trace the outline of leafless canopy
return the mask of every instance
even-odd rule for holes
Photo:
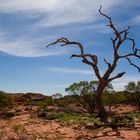
[[[97,54],[93,54],[85,53],[82,44],[78,42],[74,42],[70,41],[66,38],[62,37],[63,38],[58,39],[54,42],[50,43],[47,47],[54,45],[58,43],[61,43],[61,46],[74,45],[78,46],[80,50],[80,54],[72,54],[71,58],[76,57],[82,58],[82,62],[87,64],[91,66],[93,69],[99,81],[101,82],[103,81],[110,82],[115,79],[122,77],[125,73],[126,72],[121,72],[114,76],[115,77],[110,77],[111,73],[113,72],[117,65],[118,60],[121,59],[126,59],[130,65],[134,66],[140,73],[140,67],[131,61],[130,57],[134,57],[140,60],[140,55],[138,54],[140,51],[140,49],[136,48],[135,40],[131,38],[128,37],[128,35],[130,27],[127,27],[127,28],[120,31],[116,28],[112,21],[112,18],[105,14],[101,12],[102,6],[100,6],[99,13],[106,18],[109,22],[108,26],[113,30],[115,36],[113,37],[115,38],[111,38],[114,54],[113,58],[113,62],[112,63],[108,62],[104,57],[104,61],[107,65],[107,69],[102,77],[99,71],[98,64],[98,59],[96,55]],[[119,50],[122,45],[125,41],[129,41],[132,43],[131,48],[131,52],[126,54],[119,54]]]

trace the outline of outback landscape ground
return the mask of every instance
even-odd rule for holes
[[[123,122],[123,126],[122,123],[109,125],[103,122],[98,118],[90,114],[83,110],[79,107],[69,104],[67,107],[47,106],[43,111],[39,109],[39,106],[35,105],[30,105],[29,101],[19,102],[15,103],[13,108],[7,111],[14,114],[12,117],[7,116],[2,116],[0,120],[0,139],[3,140],[95,140],[93,139],[100,140],[120,140],[124,139],[129,140],[140,140],[140,114],[137,107],[132,105],[128,105],[120,104],[115,106],[111,106],[110,110],[111,110],[114,115],[108,118],[108,123],[112,121],[113,116],[118,116],[127,115],[131,116],[133,118],[133,122],[128,117]],[[40,98],[37,95],[35,99]],[[107,111],[108,110],[109,106],[106,106]],[[27,98],[27,94],[23,96]],[[23,98],[19,98],[19,100],[23,100]],[[16,100],[18,99],[16,95]]]
[[[131,1],[127,1],[95,0],[91,0],[87,2],[86,0],[54,0],[52,1],[48,0],[44,1],[40,0],[29,0],[19,1],[17,0],[9,1],[0,0],[0,58],[0,81],[0,112],[0,140],[124,140],[140,140],[140,64],[140,50],[139,46],[140,42],[140,5],[138,0]],[[42,93],[9,93],[3,91],[16,92],[22,92],[33,91]],[[71,58],[77,58],[77,60],[67,61],[67,55]],[[80,63],[82,62],[92,69],[87,69]],[[134,70],[127,66],[131,65]],[[69,49],[62,49],[67,47]],[[65,87],[71,84],[69,87]]]

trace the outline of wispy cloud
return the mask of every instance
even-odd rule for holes
[[[61,26],[76,23],[82,23],[95,22],[99,20],[98,11],[100,5],[103,4],[104,6],[104,10],[108,10],[113,6],[120,3],[113,1],[113,2],[110,0],[106,1],[106,2],[102,0],[100,1],[95,0],[91,0],[87,2],[87,0],[70,0],[72,1],[67,0],[62,2],[62,0],[61,0],[56,4],[58,4],[55,8],[55,9],[52,8],[48,13],[47,17],[42,20],[39,24],[41,26],[50,27],[57,26]],[[58,5],[61,3],[61,6]]]
[[[66,53],[66,49],[62,49],[48,50],[43,48],[43,47],[39,49],[38,45],[37,47],[38,42],[35,41],[34,37],[35,31],[39,32],[39,33],[41,37],[42,38],[47,35],[50,37],[60,33],[60,29],[62,33],[61,34],[65,35],[63,31],[64,28],[69,30],[66,34],[70,34],[70,33],[74,32],[78,33],[82,30],[93,30],[95,34],[96,32],[101,33],[110,33],[110,31],[106,28],[104,24],[97,22],[99,21],[101,17],[99,15],[98,10],[100,5],[103,5],[103,11],[107,12],[107,13],[116,7],[116,5],[121,5],[123,2],[123,0],[111,1],[113,0],[91,0],[87,2],[87,0],[52,0],[36,0],[38,1],[30,0],[31,1],[27,0],[22,1],[16,0],[1,0],[0,5],[0,13],[15,14],[15,13],[22,16],[18,16],[18,18],[27,18],[29,21],[30,17],[32,21],[33,18],[38,19],[34,21],[36,22],[31,22],[30,28],[29,30],[32,32],[28,34],[16,26],[16,21],[14,24],[15,26],[15,32],[23,32],[23,37],[24,36],[27,36],[29,38],[28,40],[24,39],[21,38],[14,41],[9,41],[4,34],[5,38],[4,40],[0,39],[0,50],[10,54],[13,55],[28,57],[45,56],[59,55],[62,54]],[[56,32],[51,34],[51,35],[47,33],[47,29],[51,29],[52,31],[54,26],[60,26],[59,30],[58,32],[56,28]],[[73,24],[76,24],[80,23],[80,26],[79,26],[75,28],[71,28],[70,27],[65,25]],[[14,36],[13,32],[9,32],[9,36]],[[86,24],[88,23],[92,23],[90,22],[94,23],[91,25]],[[51,42],[49,38],[46,42]],[[44,31],[38,29],[45,29],[45,34]],[[84,27],[81,23],[85,23]],[[0,37],[4,35],[0,33]],[[11,24],[8,26],[12,26]],[[24,30],[28,31],[28,29]],[[56,36],[54,40],[57,38]],[[29,42],[30,37],[31,39]],[[40,32],[42,31],[43,33]]]
[[[78,0],[64,0],[66,1],[60,0],[50,0],[52,1],[46,0],[47,1],[40,0],[36,1],[32,0],[28,1],[28,0],[21,1],[17,0],[9,0],[5,1],[1,1],[0,4],[0,13],[8,13],[13,14],[17,13],[22,15],[21,17],[26,18],[31,18],[31,19],[35,16],[37,19],[41,14],[45,15],[44,17],[37,21],[35,25],[33,22],[32,29],[36,28],[36,24],[39,28],[40,26],[49,27],[55,26],[66,25],[72,23],[81,23],[91,21],[96,21],[97,19],[96,15],[98,14],[97,9],[99,8],[100,2],[95,0],[92,0],[87,3],[87,0],[82,0],[84,1]],[[57,48],[49,50],[50,49],[45,49],[42,47],[39,48],[39,43],[44,42],[44,40],[38,41],[40,40],[33,37],[35,36],[31,33],[27,34],[28,33],[24,33],[23,37],[26,36],[26,39],[19,37],[18,36],[16,40],[9,41],[14,37],[14,33],[12,32],[7,32],[6,34],[2,32],[0,32],[1,39],[0,40],[0,51],[6,52],[6,53],[17,56],[30,57],[48,56],[64,54],[67,51],[64,49],[57,49]],[[108,9],[109,7],[114,5],[117,2],[111,2],[111,0],[107,0],[110,2],[106,2],[102,1],[104,5],[104,9]],[[101,30],[101,26],[97,25],[93,27],[89,27],[88,26],[89,31],[92,28],[93,30],[96,29],[96,30],[100,28]],[[49,38],[46,42],[51,42],[51,38],[56,38],[54,34],[50,35],[49,36],[48,34]],[[14,31],[15,33],[18,29],[18,32],[24,32],[20,29],[22,28],[18,28]],[[44,38],[43,34],[41,34],[41,38]],[[22,16],[24,15],[28,15],[26,16]],[[45,37],[47,34],[46,32]]]
[[[59,73],[68,74],[82,74],[86,75],[93,74],[93,72],[89,70],[77,69],[64,68],[56,67],[50,67],[49,66],[48,71]]]
[[[87,0],[64,0],[66,1],[60,0],[40,0],[36,1],[32,0],[26,0],[22,1],[16,0],[8,0],[6,1],[1,1],[0,8],[0,12],[8,13],[15,12],[28,12],[28,15],[32,15],[35,13],[42,13],[46,15],[40,22],[40,25],[47,26],[53,26],[64,25],[72,23],[96,21],[98,16],[97,17],[98,13],[97,10],[98,10],[100,5],[103,5],[105,10],[108,10],[113,6],[120,4],[122,0],[115,1],[109,0],[103,1],[105,0],[91,0],[87,2]]]
[[[10,41],[6,40],[1,40],[0,38],[0,51],[6,52],[7,53],[11,55],[25,57],[32,57],[49,56],[60,55],[65,54],[67,53],[65,49],[58,48],[46,49],[46,47],[42,45],[41,47],[38,42],[32,40],[32,41],[19,39],[19,40]]]

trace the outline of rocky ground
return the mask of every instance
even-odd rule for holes
[[[100,140],[120,140],[124,139],[129,140],[140,140],[140,123],[136,122],[134,127],[132,128],[124,128],[113,129],[109,127],[94,128],[92,123],[81,123],[65,122],[58,120],[49,120],[30,116],[28,111],[25,111],[25,107],[23,106],[19,106],[19,109],[22,111],[18,113],[15,116],[9,119],[0,119],[0,139],[3,140],[95,140],[93,139]],[[130,111],[134,111],[136,109],[132,106],[120,106],[116,108],[114,106],[113,110],[115,111],[119,114],[120,113],[125,113]]]

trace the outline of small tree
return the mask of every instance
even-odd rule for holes
[[[125,91],[132,92],[140,92],[140,81],[134,82],[135,81],[130,81],[125,87]]]
[[[102,14],[101,7],[100,6],[99,13],[106,18],[109,22],[108,26],[109,26],[112,31],[113,29],[114,35],[114,36],[115,37],[111,38],[113,50],[113,60],[112,62],[108,62],[104,57],[104,61],[107,65],[107,69],[103,74],[102,76],[101,76],[98,65],[98,58],[96,54],[85,53],[84,48],[82,44],[78,42],[69,41],[68,39],[63,37],[63,38],[58,39],[54,42],[51,43],[46,47],[54,45],[58,43],[61,43],[61,46],[65,46],[72,45],[78,46],[80,50],[80,54],[73,54],[71,57],[71,58],[76,57],[81,58],[83,63],[84,63],[91,66],[99,82],[96,93],[96,105],[98,112],[98,116],[101,118],[106,118],[108,115],[104,107],[103,100],[103,92],[107,85],[114,80],[118,78],[120,78],[125,74],[124,70],[123,72],[120,72],[114,76],[110,75],[113,73],[117,66],[119,60],[124,59],[126,59],[130,65],[131,65],[138,69],[139,73],[140,71],[140,67],[131,61],[130,57],[137,58],[139,61],[140,59],[140,55],[138,54],[140,51],[140,49],[136,48],[135,44],[135,40],[129,37],[128,38],[128,33],[129,27],[120,31],[119,31],[113,23],[112,20],[112,18],[107,15],[103,13]],[[128,41],[132,43],[131,51],[130,53],[120,54],[120,48],[121,48],[123,43],[125,42]]]
[[[140,81],[137,81],[136,86],[136,91],[139,92],[140,92]]]
[[[89,113],[93,113],[95,109],[95,94],[94,94],[95,92],[97,81],[92,81],[89,83],[86,81],[81,81],[78,83],[74,83],[64,90],[70,94],[74,94],[78,96],[74,96],[78,99],[79,103],[83,106],[81,107],[85,108]]]
[[[52,98],[55,99],[61,99],[62,98],[62,94],[60,93],[56,93],[52,95]]]
[[[125,93],[125,96],[127,101],[130,102],[134,103],[138,108],[140,111],[140,81],[134,82],[132,81],[128,83],[125,87],[125,91],[127,91],[127,93]]]
[[[125,87],[125,91],[131,92],[135,92],[136,90],[136,86],[135,82],[132,81],[128,83]]]
[[[5,93],[2,91],[0,91],[0,111],[4,111],[5,109],[13,106],[13,100],[11,96],[6,93]]]
[[[75,96],[83,107],[84,108],[90,113],[93,113],[95,109],[95,95],[99,82],[100,81],[89,81],[91,82],[85,81],[81,81],[77,83],[74,83],[64,90],[70,94],[74,94],[78,96]],[[107,92],[111,90],[109,89],[113,89],[113,88],[112,84],[110,84],[105,88],[104,92]]]

